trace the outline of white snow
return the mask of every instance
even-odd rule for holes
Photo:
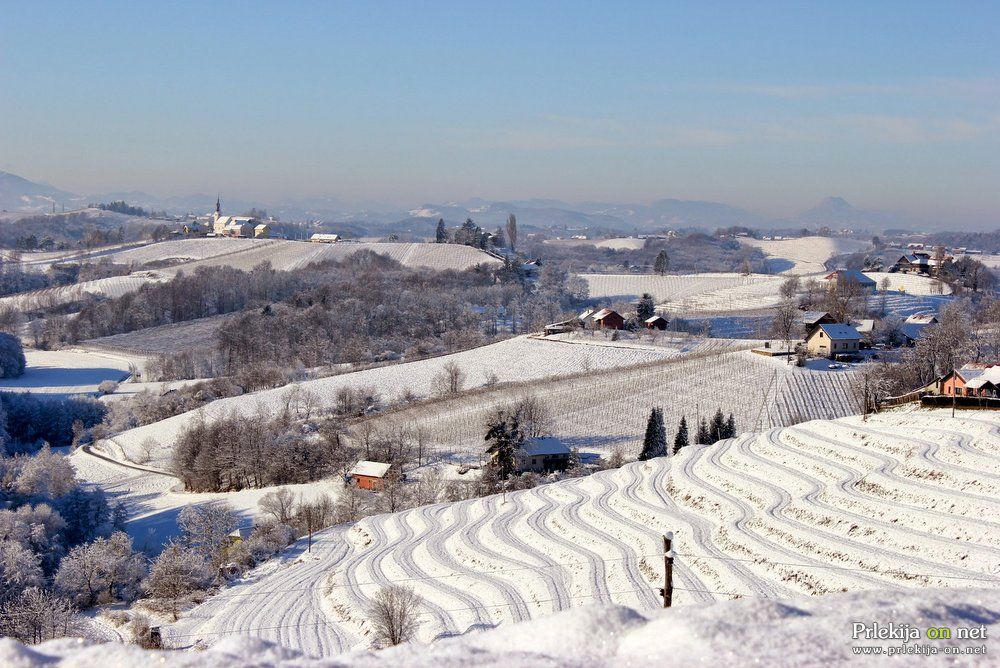
[[[770,270],[778,273],[803,275],[819,273],[825,270],[825,261],[836,255],[863,251],[871,246],[868,242],[851,238],[810,236],[783,240],[759,240],[751,238],[741,238],[739,243],[760,248],[768,257],[772,258]]]
[[[0,391],[67,395],[96,393],[100,383],[106,380],[121,381],[130,375],[129,361],[114,355],[70,349],[48,351],[30,350],[25,351],[26,363],[25,373],[20,378],[0,379]]]
[[[431,645],[412,643],[379,652],[360,651],[327,659],[311,659],[301,653],[245,635],[226,637],[202,653],[142,651],[135,646],[68,639],[51,641],[29,648],[8,639],[0,640],[0,663],[16,668],[38,668],[51,665],[126,668],[148,665],[225,668],[255,666],[332,668],[342,666],[457,668],[476,665],[528,667],[581,666],[616,668],[620,666],[804,666],[861,664],[868,665],[996,665],[995,637],[1000,631],[1000,608],[995,590],[973,588],[856,592],[783,600],[756,599],[659,610],[611,605],[586,605],[541,619],[437,641]],[[859,659],[855,652],[864,647],[879,647],[883,653],[905,645],[900,639],[870,640],[853,638],[854,623],[907,625],[920,631],[922,638],[906,642],[906,646],[934,654]],[[931,627],[984,629],[986,640],[927,640],[925,631]],[[985,648],[986,654],[945,655],[947,647],[963,653]]]
[[[895,272],[864,272],[865,276],[873,279],[880,291],[884,279],[888,279],[890,283],[889,291],[899,292],[911,295],[950,295],[952,291],[949,285],[926,276]]]
[[[654,274],[580,274],[581,278],[587,281],[592,298],[619,301],[629,301],[637,299],[644,293],[650,293],[663,309],[675,313],[692,314],[751,310],[772,307],[780,302],[779,289],[783,279],[777,276],[755,274],[747,275],[736,273],[706,273],[658,276]]]
[[[739,604],[780,617],[775,600],[848,591],[948,587],[1000,587],[995,565],[1000,561],[1000,414],[918,410],[806,423],[682,450],[680,455],[626,465],[619,469],[518,492],[370,517],[352,526],[333,527],[314,536],[313,553],[307,556],[300,542],[278,564],[271,564],[204,603],[167,630],[172,643],[180,647],[247,633],[313,654],[326,656],[368,646],[368,623],[362,611],[380,586],[399,581],[413,587],[424,601],[419,641],[538,617],[593,602],[651,610],[660,603],[656,590],[663,578],[661,535],[673,531],[675,600],[687,619],[699,619],[699,603],[742,597],[761,600]],[[740,647],[721,637],[721,626],[685,647],[682,633],[665,636],[672,651],[727,651]],[[841,624],[838,642],[850,644],[849,630]],[[822,598],[789,605],[824,606]],[[744,616],[734,612],[730,624]]]

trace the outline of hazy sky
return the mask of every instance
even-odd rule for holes
[[[857,206],[902,210],[982,225],[1000,221],[1000,2],[677,3],[507,2],[64,2],[0,1],[0,169],[81,193],[139,189],[163,195],[214,191],[264,199],[319,194],[348,199],[375,198],[410,203],[480,196],[496,199],[555,197],[573,200],[647,201],[663,197],[718,200],[779,216],[808,207],[826,195],[842,195]]]

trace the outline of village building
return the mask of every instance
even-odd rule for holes
[[[654,315],[644,321],[644,326],[648,329],[654,329],[662,331],[667,329],[669,322],[665,317],[658,315]]]
[[[336,243],[341,240],[339,234],[313,233],[310,238],[309,241],[313,243]]]
[[[572,319],[560,322],[547,324],[544,328],[544,335],[548,336],[551,335],[571,332],[582,326],[580,321],[573,317]]]
[[[953,396],[981,397],[996,398],[1000,397],[1000,365],[994,364],[967,364],[962,367],[946,374],[934,382],[928,389],[938,394]]]
[[[259,219],[248,216],[225,216],[221,215],[221,201],[217,199],[215,210],[212,217],[212,234],[218,237],[225,236],[239,238],[251,238],[255,236],[255,229],[262,223]],[[269,230],[266,225],[265,228]]]
[[[384,463],[362,460],[357,463],[348,474],[348,478],[359,488],[369,490],[377,490],[381,488],[386,477],[392,465]]]
[[[795,319],[796,323],[802,326],[806,336],[815,328],[821,324],[835,324],[837,321],[831,314],[825,311],[807,310],[799,314]]]
[[[904,322],[910,324],[918,324],[922,325],[937,324],[938,320],[935,314],[931,313],[915,313],[907,317]]]
[[[619,330],[624,329],[625,320],[621,315],[612,309],[604,308],[589,316],[594,323],[595,327],[601,329],[610,329]]]
[[[850,282],[857,283],[862,289],[875,289],[876,285],[876,281],[857,270],[837,270],[825,276],[824,279],[831,289],[842,283]]]
[[[253,234],[254,238],[270,238],[271,230],[269,225],[265,223],[258,223],[254,228],[254,232]]]
[[[901,256],[891,267],[889,271],[896,272],[936,276],[942,268],[953,262],[953,256],[946,256],[942,258],[935,258],[930,253],[923,251],[917,251],[908,255]]]
[[[828,357],[832,359],[839,355],[849,355],[856,354],[860,348],[861,335],[852,325],[842,324],[828,324],[824,323],[817,326],[808,336],[806,340],[807,349],[810,354],[817,356]]]
[[[550,437],[528,439],[522,446],[518,457],[517,466],[518,472],[550,473],[556,471],[564,471],[568,468],[571,454],[570,449],[558,439]]]

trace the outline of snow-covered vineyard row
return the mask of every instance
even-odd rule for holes
[[[234,412],[272,414],[283,409],[297,388],[313,393],[325,407],[335,405],[338,390],[345,388],[374,388],[387,403],[397,400],[408,390],[421,397],[429,397],[435,393],[435,383],[449,362],[454,362],[465,374],[464,388],[471,389],[483,386],[494,379],[498,382],[530,381],[591,370],[596,373],[621,367],[633,367],[663,360],[682,354],[682,349],[648,346],[642,347],[590,345],[574,345],[521,336],[501,342],[454,354],[407,363],[391,365],[289,385],[271,390],[215,401],[204,408],[131,430],[115,437],[110,452],[135,460],[137,447],[148,438],[162,445],[154,454],[155,465],[167,465],[174,440],[183,428],[204,415],[207,420]],[[481,435],[476,447],[481,449]]]
[[[169,279],[151,271],[144,271],[125,276],[116,276],[86,281],[67,286],[53,287],[0,298],[0,308],[10,308],[25,310],[53,307],[73,302],[85,298],[88,294],[113,298],[137,291],[144,285]]]
[[[849,590],[963,586],[1000,587],[1000,576],[992,568],[1000,559],[1000,418],[990,413],[964,414],[953,420],[945,410],[874,416],[866,423],[857,418],[813,422],[686,449],[681,454],[519,492],[367,518],[350,527],[336,527],[317,534],[310,556],[299,545],[281,564],[271,564],[197,608],[167,632],[174,646],[189,646],[200,640],[211,643],[232,634],[251,634],[321,656],[368,645],[369,624],[361,612],[381,586],[392,582],[411,585],[424,600],[418,637],[422,641],[534,617],[596,601],[652,610],[660,603],[655,589],[662,583],[662,533],[673,531],[678,560],[675,570],[675,605],[740,597],[784,598]]]
[[[658,304],[669,303],[673,310],[697,311],[742,310],[772,305],[779,300],[778,291],[783,279],[775,276],[761,275],[746,276],[736,273],[707,273],[686,275],[588,274],[580,275],[588,283],[591,298],[626,301],[636,299],[644,293],[651,293]],[[748,306],[744,301],[754,302]]]
[[[216,343],[216,333],[231,315],[221,315],[153,327],[126,333],[113,335],[85,341],[81,345],[87,348],[140,355],[175,354],[203,347],[213,347]]]
[[[615,446],[621,446],[629,457],[639,453],[645,423],[652,406],[662,406],[668,430],[674,430],[683,415],[693,429],[700,417],[711,417],[717,408],[733,412],[739,428],[749,430],[783,426],[810,419],[839,417],[856,413],[859,409],[850,387],[852,372],[813,371],[743,351],[714,354],[697,354],[636,369],[622,369],[534,383],[519,392],[505,389],[419,406],[377,420],[417,422],[427,429],[436,450],[478,460],[483,448],[483,426],[489,413],[523,393],[538,396],[553,416],[552,432],[566,443],[587,452],[607,453]]]

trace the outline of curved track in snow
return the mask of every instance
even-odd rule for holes
[[[657,605],[662,572],[662,533],[675,531],[675,605],[739,596],[783,597],[853,589],[956,586],[1000,587],[1000,521],[1000,414],[949,417],[949,410],[935,410],[811,422],[682,450],[678,456],[651,460],[506,495],[424,507],[367,518],[350,527],[336,527],[317,534],[311,558],[298,545],[278,565],[266,564],[248,580],[208,600],[171,628],[167,635],[177,647],[212,641],[231,633],[251,633],[320,656],[372,643],[365,608],[382,585],[399,584],[413,587],[422,600],[418,638],[422,641],[533,617],[594,601],[617,602],[648,609]]]

